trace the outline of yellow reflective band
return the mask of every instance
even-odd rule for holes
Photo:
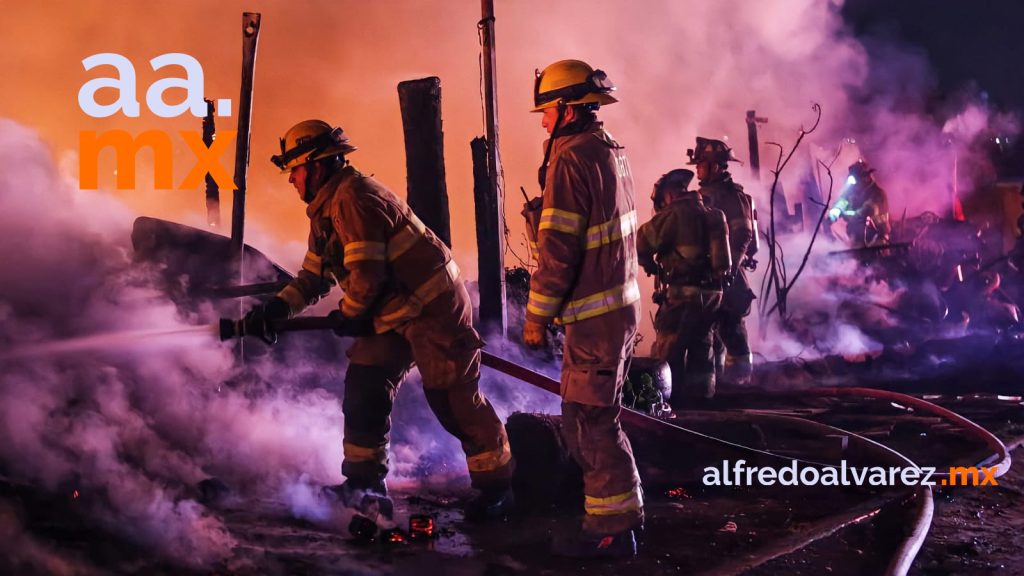
[[[538,231],[550,229],[574,235],[578,235],[584,227],[584,216],[580,214],[554,208],[547,208],[542,211],[539,222]]]
[[[357,317],[363,314],[367,307],[368,306],[356,300],[347,294],[342,298],[341,309],[343,315],[350,318]]]
[[[498,469],[508,464],[512,457],[511,452],[507,444],[503,444],[498,448],[493,450],[467,457],[467,465],[469,472],[490,472]]]
[[[533,259],[538,260],[539,258],[539,254],[537,242],[533,241],[528,241],[528,245],[530,253],[530,255]]]
[[[308,251],[305,257],[301,268],[315,275],[320,276],[322,275],[322,258],[313,251]]]
[[[299,290],[294,285],[288,285],[276,295],[287,303],[293,316],[303,310],[306,305],[306,300]]]
[[[634,303],[640,299],[640,291],[635,279],[631,279],[624,285],[569,302],[560,318],[562,323],[566,324],[602,315]]]
[[[380,321],[385,324],[411,316],[449,288],[460,277],[460,271],[454,260],[449,260],[445,267],[436,273],[418,287],[410,297],[408,302],[391,313],[380,316]]]
[[[426,232],[426,227],[415,215],[410,213],[408,217],[408,223],[397,232],[388,240],[386,251],[387,259],[390,263],[394,261],[410,249]]]
[[[560,309],[564,298],[547,296],[531,290],[528,297],[527,311],[538,316],[547,317],[552,317],[556,315]]]
[[[608,497],[596,497],[585,495],[585,512],[590,515],[608,515],[623,514],[638,511],[642,506],[642,499],[638,489],[634,488],[633,490],[620,494]]]
[[[343,445],[343,454],[345,459],[351,462],[366,462],[370,461],[377,462],[383,462],[387,457],[387,446],[376,448],[359,446],[344,440]]]
[[[586,249],[592,249],[629,236],[635,233],[637,225],[637,216],[634,210],[601,224],[589,227],[586,232]]]
[[[349,264],[365,260],[385,261],[386,255],[386,244],[382,242],[365,241],[345,243],[344,250],[344,265],[348,266]]]

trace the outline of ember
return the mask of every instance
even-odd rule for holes
[[[677,487],[669,489],[666,493],[666,496],[671,499],[688,499],[693,498],[686,491],[683,487]]]
[[[381,541],[388,544],[405,544],[407,541],[405,536],[400,529],[397,528],[382,532]]]
[[[422,514],[418,514],[410,517],[409,526],[409,534],[411,539],[415,541],[431,539],[435,537],[435,525],[433,516]]]

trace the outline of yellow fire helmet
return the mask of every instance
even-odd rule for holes
[[[308,162],[337,155],[345,155],[358,149],[349,142],[341,127],[333,127],[321,120],[309,120],[298,123],[288,130],[280,140],[281,154],[272,156],[271,161],[284,173],[288,173],[294,168]]]
[[[597,106],[618,102],[610,93],[616,89],[602,70],[596,70],[586,63],[578,60],[562,60],[549,65],[542,71],[537,71],[534,89],[534,107],[531,112],[540,112],[545,109],[560,105],[593,104]]]

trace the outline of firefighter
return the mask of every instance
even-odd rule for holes
[[[887,193],[877,183],[873,175],[875,170],[861,159],[849,166],[849,174],[845,187],[836,203],[828,213],[829,221],[834,223],[841,218],[847,223],[847,236],[852,247],[857,248],[888,244],[890,233],[889,210]]]
[[[479,490],[465,510],[470,520],[501,516],[513,505],[510,484],[513,463],[506,433],[492,406],[479,389],[481,339],[472,325],[471,301],[449,249],[417,218],[408,205],[376,180],[357,171],[345,158],[356,150],[342,130],[317,119],[295,124],[280,140],[281,153],[272,158],[306,204],[310,223],[308,251],[296,278],[267,303],[249,313],[258,321],[293,317],[327,293],[335,282],[345,291],[338,309],[330,314],[342,322],[341,334],[357,336],[347,353],[349,359],[343,395],[344,430],[342,471],[347,481],[332,490],[346,504],[368,492],[385,498],[392,405],[399,387],[414,362],[418,366],[427,402],[443,427],[461,441],[473,486]]]
[[[728,170],[728,162],[737,160],[723,141],[697,137],[695,149],[688,150],[689,165],[695,165],[700,185],[700,194],[708,206],[722,211],[726,217],[730,247],[731,270],[727,277],[721,306],[717,315],[715,331],[715,360],[719,383],[725,382],[740,385],[749,384],[752,374],[752,355],[744,318],[749,314],[754,297],[745,272],[756,267],[755,255],[759,246],[757,233],[756,214],[753,199],[743,191],[742,186],[734,182]]]
[[[555,540],[555,554],[578,557],[632,557],[636,552],[634,529],[643,523],[643,504],[640,483],[630,444],[619,423],[622,389],[637,330],[639,311],[635,241],[636,216],[629,164],[622,148],[596,118],[598,107],[618,101],[609,93],[614,89],[604,72],[576,59],[552,63],[536,76],[533,112],[542,113],[542,125],[550,135],[539,176],[543,192],[536,233],[538,265],[532,277],[524,327],[524,342],[531,347],[545,346],[547,326],[556,320],[566,327],[561,378],[563,434],[572,454],[583,470],[585,496],[582,529]]]
[[[654,300],[659,306],[654,322],[656,338],[651,355],[662,362],[668,362],[672,372],[672,389],[671,402],[674,408],[680,408],[682,398],[692,396],[711,398],[715,391],[712,329],[722,300],[722,281],[731,269],[728,230],[723,211],[706,207],[699,193],[687,189],[695,173],[685,169],[676,169],[665,174],[655,183],[652,198],[657,211],[652,220],[639,227],[637,238],[637,248],[639,263],[649,275],[655,275],[657,288]]]

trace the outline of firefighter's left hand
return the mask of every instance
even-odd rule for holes
[[[371,335],[374,333],[372,317],[351,318],[345,317],[340,310],[334,310],[328,314],[328,318],[334,320],[335,324],[333,330],[338,337],[358,337]]]
[[[536,349],[545,347],[547,344],[547,330],[546,325],[528,320],[524,322],[523,335],[523,340],[527,347]]]

